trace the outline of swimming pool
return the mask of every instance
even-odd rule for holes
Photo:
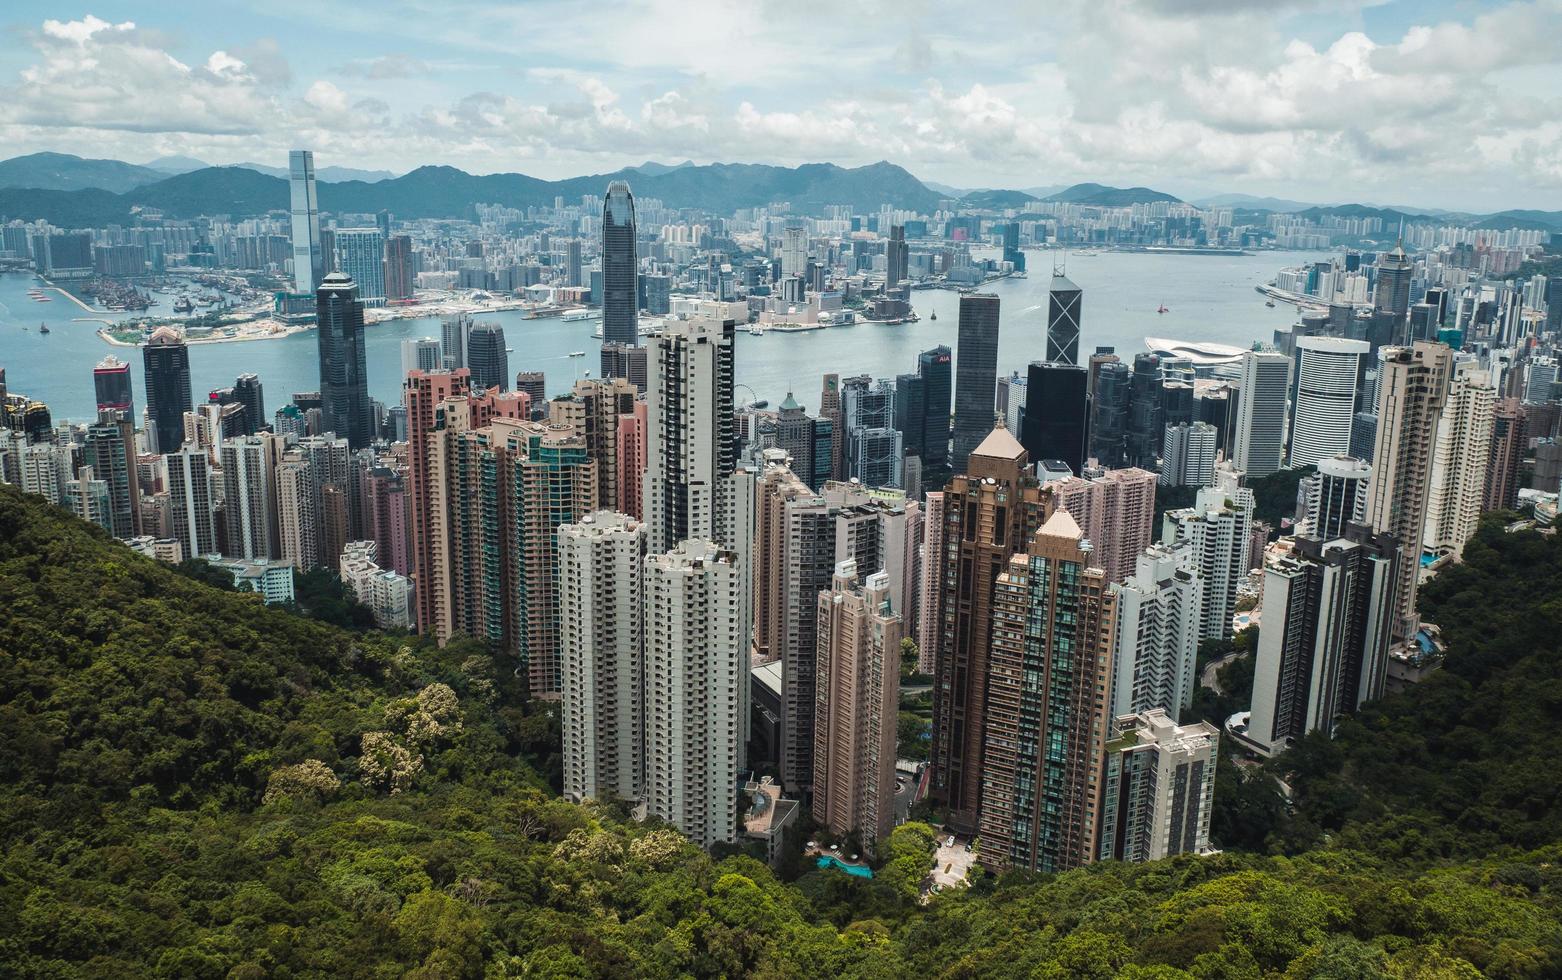
[[[873,871],[866,866],[861,866],[848,864],[833,855],[823,855],[818,859],[817,866],[821,868],[834,867],[850,875],[860,877],[873,878]]]

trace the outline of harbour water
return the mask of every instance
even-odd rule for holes
[[[1241,257],[1102,252],[1094,256],[1070,256],[1066,273],[1083,290],[1081,360],[1098,346],[1109,346],[1131,359],[1147,335],[1246,346],[1296,319],[1294,308],[1267,306],[1253,287],[1270,279],[1278,268],[1326,257],[1316,253],[1263,252]],[[740,393],[777,404],[790,389],[809,410],[816,409],[823,372],[888,377],[914,369],[917,353],[942,343],[956,349],[959,295],[951,290],[923,290],[912,293],[919,322],[895,325],[864,324],[799,333],[767,331],[763,336],[738,333],[737,378]],[[120,320],[125,314],[89,312],[50,290],[51,303],[36,303],[27,294],[38,282],[28,274],[0,274],[0,359],[10,390],[47,402],[56,419],[89,420],[94,414],[92,367],[110,352],[131,364],[138,413],[146,401],[140,350],[106,344],[95,334],[101,320]],[[263,381],[268,414],[297,392],[319,388],[315,334],[308,332],[277,339],[190,346],[192,389],[198,399],[249,371]],[[599,366],[598,320],[526,319],[517,311],[481,315],[504,326],[512,371],[544,370],[550,395],[562,392]],[[998,368],[1005,375],[1043,356],[1051,253],[1031,251],[1029,278],[1000,280],[988,288],[1002,299]],[[441,334],[438,317],[391,320],[367,328],[370,395],[390,405],[400,401],[400,341]],[[39,322],[49,323],[50,334],[38,333]]]

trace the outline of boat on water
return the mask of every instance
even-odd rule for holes
[[[1271,308],[1276,307],[1276,303],[1271,299],[1266,301],[1265,306]]]
[[[39,329],[39,333],[45,335],[50,333],[50,329],[45,322],[40,322]]]
[[[584,357],[586,352],[584,351],[576,351],[568,353],[568,357],[573,358],[577,358]]]
[[[565,311],[560,318],[565,321],[575,321],[595,319],[601,315],[587,309],[580,308]]]
[[[1164,314],[1170,311],[1163,303],[1158,306],[1157,314]]]
[[[931,312],[929,317],[930,321],[937,321],[937,316],[936,311]]]
[[[763,326],[756,324],[750,326],[748,330],[748,334],[755,336],[763,336],[765,331]]]

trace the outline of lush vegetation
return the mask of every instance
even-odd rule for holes
[[[1283,520],[1295,518],[1298,485],[1302,479],[1316,472],[1316,468],[1311,466],[1298,469],[1281,469],[1266,477],[1247,480],[1245,484],[1255,495],[1255,519],[1267,523],[1276,533],[1281,530]]]
[[[1562,542],[1533,532],[1504,533],[1505,517],[1493,514],[1463,552],[1463,562],[1442,572],[1420,590],[1423,618],[1440,626],[1449,651],[1443,668],[1406,693],[1385,698],[1341,726],[1334,741],[1313,737],[1280,761],[1297,792],[1297,819],[1285,830],[1291,850],[1306,846],[1329,835],[1342,843],[1413,861],[1516,853],[1562,841],[1562,784],[1557,781],[1547,736],[1562,716]]]
[[[1548,977],[1562,972],[1562,855],[1540,737],[1555,714],[1562,560],[1554,540],[1488,533],[1430,595],[1457,650],[1446,679],[1386,703],[1359,730],[1389,733],[1376,748],[1352,731],[1339,741],[1341,791],[1373,795],[1323,816],[1326,789],[1302,757],[1292,761],[1304,818],[1330,833],[1296,856],[1237,852],[1132,866],[1111,863],[1059,876],[977,877],[973,889],[918,901],[934,833],[918,823],[896,830],[875,879],[859,879],[792,860],[784,880],[744,853],[713,859],[657,823],[627,823],[620,806],[580,807],[555,799],[557,725],[546,708],[521,705],[510,669],[471,643],[436,649],[399,637],[347,632],[198,582],[131,553],[69,515],[0,486],[0,840],[0,975],[30,977],[899,977]],[[1421,847],[1383,828],[1397,819],[1421,824]],[[1509,754],[1484,787],[1464,771]],[[1280,826],[1256,848],[1274,850],[1303,836]],[[1501,565],[1512,560],[1535,580],[1521,592]],[[1481,821],[1451,809],[1458,792]],[[1512,629],[1493,644],[1483,628]],[[1385,780],[1376,765],[1406,769]]]

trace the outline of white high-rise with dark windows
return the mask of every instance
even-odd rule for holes
[[[320,223],[314,162],[311,150],[293,150],[289,154],[290,213],[293,271],[296,294],[313,294],[327,270],[321,246]]]
[[[559,650],[562,672],[563,789],[572,798],[639,800],[642,792],[644,768],[642,731],[645,723],[644,683],[646,626],[642,582],[645,560],[645,532],[642,524],[622,514],[602,510],[557,530],[560,610]]]
[[[1296,379],[1290,443],[1290,465],[1295,468],[1317,465],[1320,461],[1349,451],[1352,423],[1358,398],[1358,383],[1362,376],[1362,359],[1368,355],[1370,347],[1366,341],[1314,336],[1296,340]]]
[[[1232,457],[1237,467],[1252,479],[1267,476],[1282,468],[1286,430],[1288,385],[1291,363],[1288,357],[1276,351],[1251,350],[1244,353],[1242,358],[1238,413]]]
[[[737,555],[708,540],[685,540],[667,553],[650,555],[645,561],[644,604],[646,661],[645,686],[645,800],[650,814],[667,821],[704,848],[736,839],[739,774],[743,769],[749,678],[749,642],[744,579]]]

